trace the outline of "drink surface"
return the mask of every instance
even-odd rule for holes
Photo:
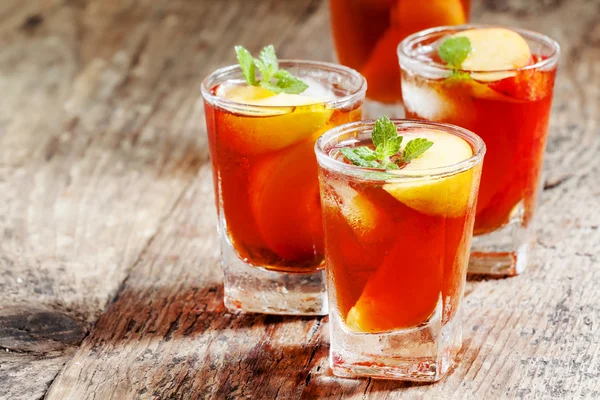
[[[445,78],[433,78],[421,75],[418,71],[403,68],[402,74],[404,101],[408,118],[423,119],[454,124],[475,132],[485,141],[487,150],[479,193],[475,226],[475,234],[489,233],[505,225],[519,210],[523,209],[522,222],[525,227],[531,219],[535,206],[552,101],[552,93],[556,71],[556,67],[547,69],[536,68],[516,69],[500,72],[462,72],[460,76],[452,76]],[[531,54],[518,43],[502,52],[494,52],[495,43],[481,43],[489,49],[488,58],[502,53],[511,60],[526,59],[526,65],[533,65],[545,59],[542,54]],[[442,65],[436,49],[440,39],[433,43],[427,43],[421,48],[427,50],[418,54],[419,60],[435,65]],[[477,60],[477,71],[486,71],[482,67],[488,60]],[[515,49],[519,49],[527,54],[514,54]]]
[[[334,307],[348,329],[355,332],[378,333],[416,326],[426,322],[441,305],[443,322],[451,319],[456,312],[462,296],[466,272],[480,169],[480,165],[452,174],[411,179],[398,175],[398,179],[369,180],[367,175],[361,178],[322,167],[320,172],[326,257],[330,295],[330,307]],[[472,146],[461,138],[444,131],[420,131],[403,133],[404,143],[413,137],[424,137],[434,142],[433,146],[419,158],[412,161],[400,171],[421,170],[452,165],[473,156]],[[329,152],[330,157],[340,159],[338,146]],[[369,143],[348,143],[339,147],[364,145]]]
[[[245,85],[240,81],[225,82],[211,89],[214,95],[237,102],[232,110],[205,103],[205,107],[218,210],[222,227],[240,258],[250,264],[274,270],[308,272],[320,267],[323,260],[323,237],[314,143],[320,134],[334,126],[361,118],[360,104],[353,109],[331,109],[326,101],[335,99],[335,95],[317,83],[308,80],[309,88],[303,95],[275,94],[259,87]]]
[[[401,99],[402,95],[400,87],[400,71],[396,50],[399,43],[410,34],[435,26],[464,24],[469,21],[470,0],[428,0],[417,4],[411,0],[330,0],[333,35],[339,62],[356,69],[364,75],[368,82],[367,97],[380,102],[391,103]]]

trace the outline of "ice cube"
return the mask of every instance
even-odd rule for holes
[[[216,95],[223,98],[246,105],[259,106],[257,107],[236,107],[232,110],[237,114],[257,116],[278,116],[293,113],[298,107],[309,106],[304,111],[304,115],[310,115],[304,117],[301,127],[310,129],[312,133],[323,126],[330,116],[332,111],[322,104],[327,99],[296,94],[280,93],[276,94],[266,89],[259,86],[250,86],[242,82],[234,80],[223,83],[217,88]],[[288,133],[292,129],[288,124],[286,130]]]
[[[456,114],[455,106],[452,101],[444,96],[444,95],[434,88],[419,84],[409,80],[403,80],[402,85],[403,100],[407,111],[417,114],[421,118],[432,120],[440,120]]]
[[[469,203],[476,197],[471,193],[474,189],[472,183],[473,176],[472,169],[461,173],[441,178],[429,178],[388,180],[382,188],[402,203],[411,208],[427,215],[440,215],[452,217],[459,217],[465,214]],[[431,168],[447,167],[467,159],[473,155],[473,149],[465,140],[455,135],[435,129],[422,129],[405,135],[405,142],[415,137],[423,137],[433,142],[432,147],[422,155],[408,164],[402,171],[407,171]]]
[[[347,183],[332,179],[328,183],[332,190],[334,199],[348,225],[352,228],[358,238],[367,238],[375,229],[380,218],[376,206],[366,197],[348,185]]]
[[[314,78],[310,77],[304,77],[300,78],[309,86],[305,91],[301,93],[301,96],[317,98],[322,102],[328,101],[332,101],[336,99],[336,95],[333,91],[326,87],[318,80]]]

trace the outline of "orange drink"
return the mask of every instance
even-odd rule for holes
[[[407,117],[455,124],[475,132],[483,138],[488,149],[480,187],[474,230],[475,237],[470,272],[513,275],[521,272],[526,263],[532,219],[535,209],[550,115],[559,49],[557,43],[542,35],[527,31],[474,25],[461,27],[444,27],[422,32],[410,37],[400,45],[399,52],[403,83],[404,101]],[[449,37],[453,40],[466,40],[472,48],[459,69],[449,67],[440,56],[441,47]]]
[[[364,80],[356,71],[330,64],[305,61],[280,61],[278,65],[302,79],[309,87],[300,94],[275,93],[260,86],[250,86],[242,79],[239,65],[214,71],[203,83],[207,127],[217,203],[225,280],[225,303],[230,309],[287,314],[325,314],[326,308],[323,274],[323,237],[314,143],[320,134],[336,125],[360,119],[365,86]]]
[[[432,146],[420,156],[396,169],[358,166],[348,162],[343,150],[371,147],[376,133],[372,120],[343,125],[328,132],[317,143],[329,294],[331,334],[331,361],[334,374],[344,376],[368,376],[434,382],[444,375],[461,345],[460,308],[466,275],[479,180],[485,147],[480,138],[468,131],[447,125],[393,119],[394,127],[403,138],[404,153],[413,139],[422,138],[431,142]]]

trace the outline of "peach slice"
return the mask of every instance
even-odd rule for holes
[[[415,326],[427,320],[434,312],[439,302],[443,284],[443,267],[444,261],[439,252],[427,250],[421,246],[429,241],[444,241],[444,231],[440,229],[422,229],[422,218],[408,217],[398,229],[398,234],[406,234],[386,255],[374,274],[370,276],[360,296],[348,313],[345,321],[348,328],[355,332],[382,332]]]
[[[472,78],[480,81],[487,82],[495,81],[516,75],[515,73],[507,70],[524,67],[530,63],[531,59],[531,52],[527,43],[523,37],[517,33],[508,29],[500,28],[486,28],[482,29],[475,29],[463,31],[452,35],[452,37],[465,37],[469,39],[471,43],[471,51],[469,55],[462,63],[462,69],[472,71],[496,71],[498,72],[480,73],[474,72],[470,74]]]
[[[284,259],[292,261],[312,261],[316,254],[322,254],[322,246],[323,236],[316,161],[312,142],[308,141],[266,157],[259,162],[253,168],[249,183],[250,203],[260,232],[268,247]]]
[[[331,179],[328,184],[331,190],[334,203],[333,206],[337,207],[348,225],[352,230],[357,239],[362,243],[367,243],[375,241],[381,236],[380,232],[384,232],[389,224],[382,212],[368,197],[349,186],[347,182],[343,182]]]
[[[468,170],[457,174],[440,178],[418,177],[409,182],[406,178],[395,180],[390,180],[383,187],[388,193],[407,206],[424,214],[451,217],[457,217],[464,215],[470,202],[475,200],[476,193],[472,193],[473,170]],[[408,142],[411,138],[420,137],[426,138],[434,143],[432,147],[419,157],[410,162],[400,173],[413,170],[435,168],[449,166],[467,159],[473,155],[473,150],[467,142],[457,136],[437,130],[423,130],[404,135],[404,143]]]
[[[254,155],[282,149],[310,138],[317,131],[326,125],[333,111],[324,104],[324,100],[314,97],[282,93],[276,94],[260,87],[250,86],[235,86],[231,87],[220,89],[225,98],[245,104],[260,106],[265,108],[242,107],[238,106],[230,113],[223,114],[222,121],[223,129],[229,132],[229,144],[233,146],[241,153],[247,155]]]
[[[337,306],[344,317],[355,304],[361,295],[366,284],[383,260],[383,252],[369,251],[371,248],[360,243],[354,231],[340,211],[336,201],[328,202],[325,196],[323,200],[323,220],[328,224],[326,229],[328,248],[326,259],[328,272],[335,283],[336,290]]]
[[[216,92],[217,96],[233,101],[246,104],[255,104],[256,101],[259,101],[269,97],[272,97],[276,94],[259,86],[254,86],[231,84],[225,84],[219,85]]]

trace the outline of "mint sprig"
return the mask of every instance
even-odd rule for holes
[[[466,37],[457,36],[459,37],[452,37],[448,38],[442,43],[438,49],[438,53],[441,59],[446,62],[448,67],[452,69],[452,72],[450,76],[451,82],[468,80],[471,78],[468,73],[461,71],[462,65],[472,51],[471,41]]]
[[[391,122],[387,116],[383,116],[377,120],[372,132],[372,140],[376,147],[375,151],[377,158],[382,161],[383,165],[387,166],[390,162],[390,157],[394,156],[400,150],[403,137],[399,136],[395,125]]]
[[[403,136],[398,135],[397,129],[393,122],[386,116],[383,116],[376,121],[372,131],[372,139],[375,149],[365,146],[341,148],[340,151],[352,164],[363,167],[385,169],[398,169],[421,155],[433,145],[433,142],[423,138],[418,138],[408,141],[402,152],[400,153]]]
[[[235,46],[236,55],[242,71],[244,78],[248,84],[253,86],[257,84],[255,77],[255,65],[254,60],[251,54],[248,50],[241,46]]]
[[[350,148],[348,147],[340,149],[341,153],[350,161],[355,165],[363,167],[374,168],[380,168],[380,163],[377,159],[376,153],[371,149],[365,146]]]
[[[275,50],[273,45],[269,45],[260,50],[258,58],[253,58],[250,52],[242,46],[235,46],[236,55],[244,77],[248,85],[255,86],[260,86],[275,93],[300,94],[308,88],[307,84],[287,71],[279,68]],[[257,68],[262,76],[262,80],[257,80],[255,74]]]
[[[433,146],[433,142],[423,138],[417,138],[408,142],[402,154],[402,158],[403,162],[408,163],[421,155],[430,148]]]
[[[262,49],[259,53],[259,58],[254,60],[255,65],[261,73],[263,80],[269,82],[274,75],[279,69],[276,55],[275,50],[273,45],[268,45]]]
[[[466,37],[457,36],[459,37],[451,37],[446,39],[438,48],[438,53],[441,59],[446,62],[449,67],[455,70],[461,69],[462,64],[472,51],[471,41]]]

